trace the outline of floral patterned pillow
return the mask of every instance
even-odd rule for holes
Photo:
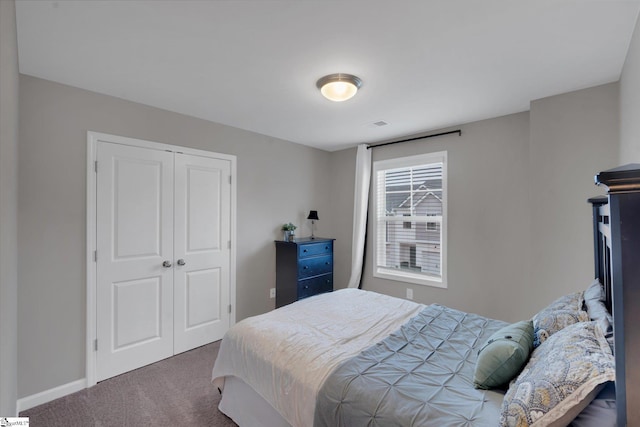
[[[586,322],[590,320],[587,312],[581,310],[577,311],[569,310],[546,310],[536,314],[533,319],[534,329],[534,339],[533,344],[535,349],[552,335],[570,325],[580,322]]]
[[[529,361],[519,376],[511,384],[503,400],[500,423],[501,426],[565,426],[587,406],[605,383],[615,379],[615,362],[606,340],[596,322],[582,322],[568,326],[555,334],[533,352]]]
[[[561,297],[557,299],[547,306],[544,310],[582,310],[584,301],[584,291],[579,291]]]
[[[586,322],[590,320],[587,312],[582,309],[584,300],[583,299],[584,292],[580,291],[559,298],[539,312],[532,318],[534,329],[534,348],[536,348],[553,334],[572,324],[579,322]]]

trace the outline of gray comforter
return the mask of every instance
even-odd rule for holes
[[[315,427],[400,426],[497,426],[503,394],[492,391],[477,390],[473,386],[473,373],[478,349],[488,337],[507,323],[487,318],[438,305],[430,305],[389,337],[339,366],[326,380],[318,396],[314,423]]]

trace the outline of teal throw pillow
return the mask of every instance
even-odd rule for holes
[[[496,388],[506,385],[519,374],[529,358],[530,354],[533,349],[534,330],[532,321],[528,320],[508,325],[493,334],[479,351],[474,374],[474,387],[481,389],[489,389]]]

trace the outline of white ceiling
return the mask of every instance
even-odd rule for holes
[[[593,0],[303,0],[47,1],[17,0],[19,67],[22,73],[331,151],[366,142],[379,142],[482,119],[528,110],[531,100],[618,80],[640,7],[640,1]],[[315,86],[318,77],[337,72],[355,74],[363,80],[362,90],[350,101],[335,104],[323,98]],[[383,120],[389,124],[380,128],[372,123]]]

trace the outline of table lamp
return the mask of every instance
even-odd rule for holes
[[[319,220],[318,216],[318,212],[315,210],[310,210],[309,214],[307,218],[308,219],[310,219],[312,223],[311,228],[312,233],[311,234],[311,239],[313,239],[315,238],[314,233],[314,225],[316,220]]]

